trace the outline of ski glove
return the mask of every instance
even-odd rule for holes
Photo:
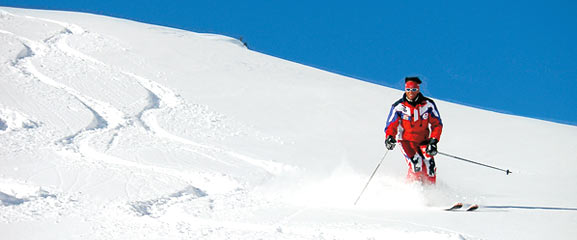
[[[434,156],[438,153],[437,148],[437,146],[438,140],[434,138],[431,138],[429,141],[428,145],[426,149],[426,153],[432,156]]]
[[[394,136],[388,136],[386,140],[385,141],[385,145],[388,150],[393,150],[395,146],[396,140],[392,137]]]

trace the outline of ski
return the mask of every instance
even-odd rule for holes
[[[456,203],[450,207],[445,209],[447,211],[451,211],[459,209],[463,207],[463,204],[461,203]]]
[[[465,210],[468,211],[474,211],[478,209],[479,207],[479,205],[475,204],[474,204],[470,206]]]
[[[456,203],[449,207],[444,209],[446,211],[458,211],[464,207],[464,204],[459,202],[460,203]],[[478,204],[466,204],[469,206],[465,209],[462,210],[465,211],[469,212],[474,211],[480,208]]]

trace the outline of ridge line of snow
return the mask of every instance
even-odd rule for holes
[[[74,24],[67,23],[50,19],[38,17],[34,17],[25,15],[24,17],[30,19],[38,20],[53,23],[59,25],[65,28],[65,30],[71,33],[76,34],[82,33],[86,31],[85,30],[79,26]],[[11,15],[16,16],[18,15],[13,15],[13,14]]]

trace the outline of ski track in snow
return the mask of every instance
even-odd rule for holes
[[[63,27],[63,30],[40,43],[25,38],[6,31],[0,30],[3,34],[9,34],[16,37],[21,41],[25,48],[12,65],[25,74],[33,77],[48,85],[65,91],[73,96],[93,114],[94,121],[88,126],[78,132],[59,141],[64,144],[67,149],[72,149],[83,157],[102,160],[109,163],[145,169],[156,169],[156,172],[170,173],[171,176],[182,176],[175,171],[159,170],[163,168],[153,168],[128,161],[96,151],[90,147],[90,140],[96,135],[113,131],[118,132],[121,128],[132,124],[132,120],[141,122],[146,131],[156,136],[195,148],[190,151],[202,156],[222,162],[202,149],[214,152],[219,152],[252,165],[263,170],[272,175],[276,175],[293,168],[275,162],[257,159],[235,152],[216,147],[198,143],[167,132],[159,126],[156,120],[157,114],[171,108],[186,104],[179,96],[169,89],[151,80],[138,75],[109,65],[72,48],[66,42],[66,38],[73,34],[83,34],[87,32],[79,26],[49,19],[25,16],[29,19],[58,24]],[[133,79],[149,93],[149,103],[134,119],[130,119],[126,114],[106,103],[87,96],[72,88],[60,83],[41,73],[31,62],[31,58],[44,56],[48,51],[60,51],[73,58],[117,71]],[[110,139],[109,144],[114,140]]]
[[[69,214],[75,211],[80,207],[79,196],[74,193],[64,193],[51,189],[46,189],[23,182],[5,179],[0,179],[0,206],[2,209],[2,214],[0,214],[0,222],[9,223],[46,218],[46,217],[55,218],[58,216]],[[20,211],[21,207],[28,211]]]
[[[36,121],[32,120],[24,114],[7,108],[0,108],[0,133],[5,133],[17,129],[30,129],[39,127],[41,124]]]
[[[286,168],[283,165],[269,161],[256,159],[239,153],[212,146],[197,143],[170,133],[161,128],[156,121],[156,115],[165,110],[186,104],[178,95],[168,88],[161,85],[154,81],[130,72],[121,69],[117,69],[109,65],[89,56],[74,49],[67,45],[64,38],[59,38],[55,45],[62,51],[70,55],[78,58],[107,68],[116,70],[129,77],[136,80],[139,84],[149,92],[149,105],[142,110],[138,115],[138,119],[144,123],[145,128],[153,132],[157,136],[187,145],[219,152],[223,152],[230,156],[248,163],[265,170],[269,173],[274,175],[279,174]],[[77,26],[56,21],[51,21],[66,28],[64,35],[84,33],[83,29]],[[208,155],[196,150],[199,155],[205,156]],[[71,25],[73,29],[68,29]]]

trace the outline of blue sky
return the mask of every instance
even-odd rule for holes
[[[213,1],[136,1],[36,0],[0,0],[1,6],[78,11],[124,18],[199,32],[217,33],[233,37],[243,37],[251,49],[264,53],[318,68],[399,89],[403,88],[403,78],[408,75],[419,75],[425,80],[422,89],[425,95],[435,98],[500,112],[577,125],[577,109],[572,102],[577,83],[577,1],[514,1],[415,1],[274,1]]]

